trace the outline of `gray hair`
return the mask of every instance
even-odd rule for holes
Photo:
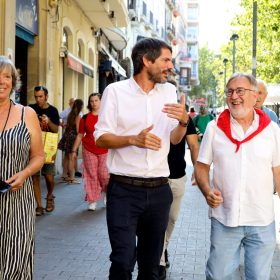
[[[12,75],[12,91],[20,88],[21,84],[20,78],[18,73],[13,63],[8,57],[4,56],[0,56],[0,73],[7,69],[10,70],[10,71]]]
[[[241,78],[242,77],[247,79],[252,87],[254,88],[254,90],[258,91],[258,84],[256,79],[253,75],[244,73],[234,73],[229,79],[227,82],[226,87],[227,89],[229,84],[229,83],[233,80],[237,78]]]
[[[258,87],[260,83],[261,84],[263,85],[266,92],[267,92],[267,86],[266,82],[260,79],[257,80]]]

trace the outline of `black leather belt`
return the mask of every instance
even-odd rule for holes
[[[145,178],[133,177],[123,176],[121,175],[110,174],[110,177],[113,181],[125,184],[141,187],[147,187],[149,188],[158,187],[162,185],[164,185],[168,183],[168,178],[166,177]]]

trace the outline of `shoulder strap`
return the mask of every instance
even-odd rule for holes
[[[199,119],[199,115],[200,117],[199,113],[194,119],[194,125],[197,126]]]
[[[22,108],[21,117],[21,122],[24,122],[25,109],[24,105]]]
[[[82,117],[84,121],[84,132],[86,128],[85,125],[85,124],[88,114],[88,112],[86,115],[85,113]]]

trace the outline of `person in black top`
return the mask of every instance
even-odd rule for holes
[[[36,86],[34,89],[35,104],[28,105],[35,110],[39,119],[42,131],[49,131],[54,133],[58,133],[59,121],[59,115],[58,110],[47,102],[48,98],[48,91],[46,87],[42,86]],[[45,210],[48,212],[54,211],[54,195],[53,197],[54,186],[55,164],[53,163],[51,164],[44,164],[41,170],[41,173],[45,178],[48,191],[47,198],[47,202]],[[40,171],[32,176],[34,188],[34,193],[37,205],[36,211],[36,215],[40,216],[44,214],[44,210],[42,206],[41,194],[40,181]]]
[[[180,143],[176,145],[170,144],[170,150],[168,156],[168,162],[170,171],[169,182],[173,195],[173,201],[171,205],[169,216],[168,224],[165,236],[165,242],[161,259],[160,266],[160,280],[166,279],[167,253],[167,249],[171,235],[175,226],[175,223],[178,217],[180,209],[182,199],[185,191],[185,187],[187,179],[186,172],[185,149],[186,149],[185,145],[186,141],[190,150],[191,159],[194,166],[197,159],[199,149],[198,138],[194,124],[191,118],[189,118],[186,135],[185,136]]]

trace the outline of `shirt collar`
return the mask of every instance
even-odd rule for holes
[[[146,96],[146,91],[145,93],[134,79],[132,75],[129,82],[131,87],[134,93],[135,90],[135,92],[141,94],[145,94]],[[153,94],[161,89],[162,84],[156,83],[154,87],[149,93],[149,95]]]
[[[253,129],[257,129],[259,124],[259,116],[254,109],[253,113],[254,113],[253,121],[251,125]],[[231,113],[230,115],[230,120],[231,124],[235,125],[239,125],[239,124],[233,117]]]

